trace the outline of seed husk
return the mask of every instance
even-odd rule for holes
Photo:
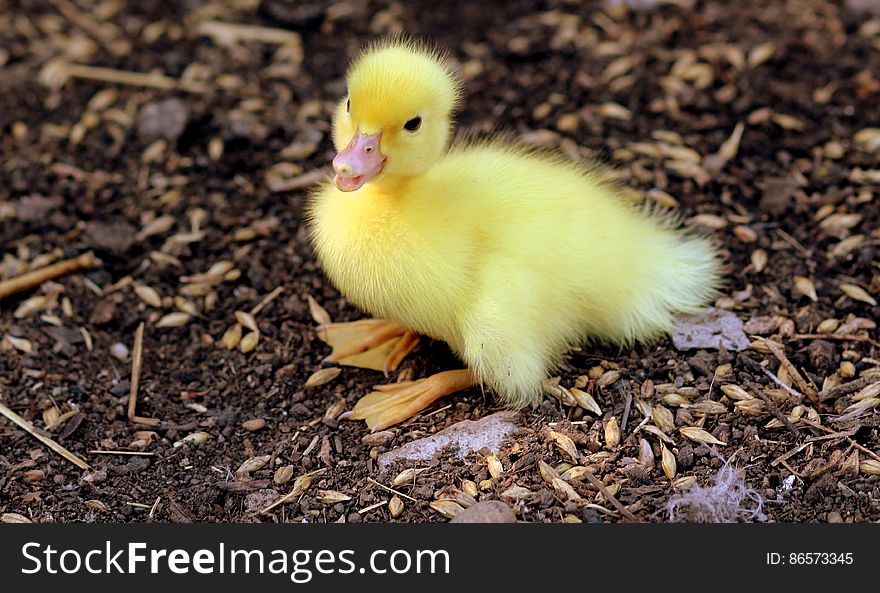
[[[626,121],[630,120],[632,117],[632,113],[630,110],[619,104],[611,102],[607,102],[598,106],[596,112],[599,116],[610,119],[614,119]]]
[[[307,294],[307,299],[311,316],[316,323],[322,325],[331,323],[331,318],[328,312],[316,302],[314,298]]]
[[[795,289],[798,293],[807,297],[814,302],[818,302],[818,298],[814,284],[810,279],[805,277],[796,275],[794,278],[794,285]]]
[[[305,388],[311,388],[326,384],[334,380],[341,372],[341,368],[336,367],[327,368],[321,369],[312,374],[306,381],[304,385]]]
[[[558,447],[572,462],[577,463],[579,457],[576,446],[571,438],[564,434],[558,433],[554,431],[550,431],[549,436],[555,443]]]
[[[661,442],[661,467],[664,473],[670,480],[674,478],[677,472],[677,464],[675,456]]]
[[[34,349],[32,344],[28,339],[22,338],[17,337],[7,334],[6,339],[14,348],[26,354],[32,354]]]
[[[552,484],[552,480],[555,478],[560,478],[560,474],[551,466],[542,460],[539,460],[538,463],[539,472],[544,480],[548,485]]]
[[[554,377],[548,379],[543,382],[542,387],[544,393],[559,400],[564,406],[576,406],[577,402],[572,393],[566,388],[560,385],[560,377]]]
[[[727,406],[719,402],[712,400],[707,400],[688,406],[688,409],[695,411],[702,414],[722,414],[727,412],[728,410]]]
[[[346,406],[345,400],[340,398],[331,404],[326,410],[322,418],[322,422],[326,423],[335,421],[338,416],[343,412]]]
[[[601,415],[602,411],[600,407],[593,397],[588,393],[581,390],[575,387],[570,389],[569,391],[576,401],[578,406],[597,415]]]
[[[756,273],[761,273],[765,269],[768,262],[768,256],[767,252],[763,249],[755,249],[751,254],[750,258],[752,267]]]
[[[154,219],[148,223],[137,233],[136,238],[137,241],[141,241],[151,236],[164,233],[171,229],[175,222],[175,217],[168,215],[163,215]]]
[[[858,285],[850,284],[841,284],[840,287],[843,292],[849,297],[855,300],[869,304],[872,306],[876,306],[877,302],[867,291]]]
[[[518,485],[513,485],[500,494],[501,499],[508,499],[514,501],[525,500],[531,497],[534,493],[525,487]]]
[[[565,501],[573,501],[582,500],[582,498],[569,483],[559,478],[554,478],[551,482],[551,486],[559,497]]]
[[[243,353],[247,353],[253,351],[259,343],[260,336],[259,332],[249,332],[243,337],[241,339],[239,346],[240,351]]]
[[[712,444],[726,446],[726,444],[718,439],[702,428],[694,427],[684,427],[678,430],[681,434],[692,441],[703,444]]]
[[[251,458],[244,461],[235,472],[237,475],[248,474],[263,468],[268,464],[271,458],[271,455],[263,455]]]
[[[487,468],[489,472],[493,479],[497,479],[503,473],[504,469],[502,464],[494,453],[486,456],[486,462]]]
[[[428,469],[429,468],[409,468],[399,473],[392,481],[392,486],[400,486],[406,484],[414,483],[416,477]]]
[[[186,444],[199,445],[204,443],[211,438],[210,434],[203,431],[196,431],[173,443],[173,448],[179,448]]]
[[[853,141],[856,146],[867,152],[880,152],[880,128],[873,127],[869,127],[861,130],[853,136]]]
[[[285,465],[287,466],[279,467],[275,472],[273,478],[274,483],[281,485],[286,483],[293,477],[294,471],[294,467],[291,465]]]
[[[236,348],[240,343],[242,336],[242,326],[237,323],[229,327],[222,337],[221,340],[221,344],[227,349],[231,350]]]
[[[619,425],[616,416],[612,416],[606,423],[604,429],[604,433],[606,445],[609,448],[615,448],[620,442],[620,437],[621,437]]]
[[[721,391],[731,399],[737,401],[751,399],[754,397],[739,386],[734,384],[721,385]]]
[[[193,316],[197,315],[198,311],[196,305],[191,301],[179,295],[174,297],[174,303],[178,310]]]
[[[656,426],[652,424],[646,424],[639,429],[643,431],[647,432],[655,436],[660,440],[669,444],[673,444],[676,442]]]
[[[859,472],[866,475],[880,476],[880,461],[870,458],[860,462],[859,467]]]
[[[648,440],[644,438],[639,438],[639,460],[643,465],[649,469],[653,468],[655,465],[655,459],[653,450]]]
[[[602,375],[597,381],[597,386],[602,387],[606,387],[614,383],[619,379],[621,375],[619,371],[615,370],[609,370]]]
[[[465,479],[462,483],[462,490],[474,498],[478,495],[479,491],[476,483],[471,480]]]
[[[856,367],[852,362],[848,361],[842,361],[838,371],[841,377],[846,378],[851,378],[855,376],[856,372]]]
[[[133,289],[137,297],[142,301],[148,305],[155,308],[160,308],[162,305],[162,298],[156,290],[149,286],[141,284],[136,284]]]
[[[652,408],[652,416],[654,424],[663,431],[667,433],[673,431],[675,427],[674,417],[671,411],[663,406],[659,405]]]
[[[836,331],[840,324],[840,320],[832,318],[828,318],[819,323],[816,328],[816,333],[823,334],[831,334]]]
[[[868,398],[863,398],[844,409],[844,415],[850,417],[854,417],[874,408],[880,403],[880,398],[876,397],[866,397]]]
[[[168,328],[181,327],[187,324],[190,320],[192,316],[186,313],[180,312],[174,312],[165,315],[156,322],[156,328]]]
[[[672,481],[672,485],[674,489],[682,491],[687,490],[694,486],[697,482],[696,476],[682,476],[677,478]]]
[[[399,496],[395,495],[389,500],[388,506],[391,517],[396,518],[401,515],[404,509],[404,504],[402,500]]]
[[[854,476],[858,475],[860,467],[859,452],[855,449],[840,466],[845,475]]]
[[[449,500],[440,500],[436,501],[432,501],[429,506],[436,511],[447,518],[452,519],[464,510],[464,508],[456,502]]]
[[[582,481],[588,472],[592,472],[590,467],[576,465],[568,468],[559,475],[560,478],[568,482],[577,481]]]
[[[352,497],[342,492],[333,490],[318,490],[316,493],[316,497],[318,501],[326,504],[334,504],[351,500]]]
[[[853,397],[853,401],[860,401],[869,398],[873,398],[880,397],[880,380],[867,386],[862,389],[857,393]]]
[[[735,402],[734,406],[736,410],[745,415],[750,416],[759,416],[767,413],[767,405],[763,400],[756,398],[752,398],[747,400],[742,400]]]
[[[26,300],[19,305],[15,310],[13,314],[13,318],[20,319],[30,317],[42,310],[47,305],[49,301],[48,297],[41,295],[37,295]]]
[[[7,512],[0,515],[0,523],[13,524],[29,524],[33,522],[26,517],[18,513],[11,512]]]
[[[679,407],[688,405],[690,402],[690,400],[678,393],[668,393],[662,396],[661,399],[664,403],[672,407]]]
[[[259,332],[259,327],[253,315],[249,313],[242,311],[235,311],[234,316],[235,314],[236,321],[243,326],[253,332]]]

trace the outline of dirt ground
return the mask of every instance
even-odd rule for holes
[[[5,418],[0,418],[0,512],[6,522],[417,522],[442,521],[479,500],[502,500],[525,522],[669,521],[669,498],[714,485],[725,459],[732,459],[731,483],[714,491],[732,519],[783,522],[877,522],[880,518],[880,351],[875,324],[880,294],[880,19],[840,3],[808,0],[677,2],[639,11],[571,1],[450,2],[440,11],[433,2],[230,0],[220,1],[0,0],[0,280],[91,251],[104,262],[0,300],[0,402],[91,466],[83,470]],[[361,45],[381,35],[405,31],[447,46],[460,63],[467,95],[457,120],[463,128],[513,130],[527,142],[560,149],[572,158],[600,155],[633,190],[633,197],[681,207],[686,223],[718,239],[731,266],[724,296],[714,304],[743,320],[752,345],[741,352],[676,349],[668,338],[630,351],[610,348],[572,352],[558,374],[561,386],[592,395],[601,414],[549,395],[538,408],[518,415],[521,432],[496,450],[378,469],[377,455],[465,420],[481,419],[501,408],[477,389],[443,400],[412,420],[372,437],[361,423],[337,419],[382,376],[349,366],[323,385],[304,387],[330,350],[317,337],[309,295],[336,321],[362,317],[323,277],[308,242],[302,214],[308,187],[322,178],[334,152],[327,132],[334,103],[344,92],[344,68]],[[460,366],[444,344],[424,342],[398,372],[419,376]],[[145,322],[136,410],[139,423],[128,418],[136,330]],[[236,346],[236,314],[257,307],[254,326]],[[720,520],[711,512],[680,503],[676,520]],[[231,29],[229,22],[289,31]],[[409,466],[425,471],[399,476]]]

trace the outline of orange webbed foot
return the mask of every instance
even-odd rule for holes
[[[349,419],[364,419],[373,433],[408,419],[427,407],[437,399],[472,386],[476,383],[470,370],[463,369],[438,373],[429,377],[417,380],[376,386],[374,391],[361,398],[352,410],[343,416]]]
[[[392,321],[377,319],[366,319],[353,322],[324,324],[317,327],[318,336],[334,349],[324,361],[382,371],[387,375],[395,370],[407,355],[417,346],[419,339],[417,335]]]

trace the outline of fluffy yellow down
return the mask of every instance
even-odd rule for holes
[[[356,129],[382,132],[381,152],[389,159],[384,171],[357,191],[345,194],[328,183],[313,195],[310,214],[315,249],[328,277],[348,299],[374,316],[393,320],[412,330],[447,342],[481,382],[512,408],[540,402],[542,382],[567,350],[598,340],[621,344],[648,340],[671,330],[675,313],[696,311],[711,298],[720,280],[720,260],[709,241],[677,231],[668,219],[631,207],[592,164],[573,164],[557,156],[539,153],[501,140],[457,144],[444,153],[451,113],[460,86],[443,58],[431,50],[405,41],[375,46],[357,60],[348,76],[350,95],[342,101],[334,124],[338,144],[344,145]],[[425,118],[423,129],[411,138],[400,133],[400,125],[417,114]],[[401,169],[394,161],[418,163]],[[345,102],[351,99],[351,113],[345,113]]]

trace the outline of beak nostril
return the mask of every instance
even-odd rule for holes
[[[365,152],[370,153],[373,151],[373,147],[372,146],[368,146],[365,148]]]

